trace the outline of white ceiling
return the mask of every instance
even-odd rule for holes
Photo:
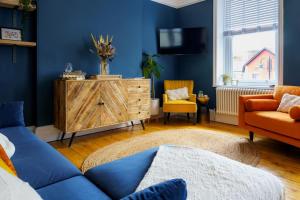
[[[193,4],[204,1],[206,0],[151,0],[158,3],[159,3],[175,8],[180,8]]]

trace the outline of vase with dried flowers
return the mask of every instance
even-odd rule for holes
[[[100,37],[98,39],[96,38],[91,34],[92,40],[95,48],[97,52],[96,52],[97,54],[100,58],[101,59],[99,67],[100,67],[100,75],[108,75],[109,73],[109,61],[112,61],[114,58],[116,51],[115,47],[113,47],[112,43],[114,38],[107,35],[105,40],[101,34]]]

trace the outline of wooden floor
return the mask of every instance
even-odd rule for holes
[[[151,122],[150,124],[146,124],[146,131],[142,130],[141,126],[137,126],[114,130],[75,138],[74,142],[71,148],[67,147],[69,140],[64,141],[63,143],[59,142],[54,142],[50,144],[64,155],[79,168],[86,157],[93,152],[100,148],[116,142],[146,134],[156,131],[171,129],[189,128],[203,130],[213,130],[221,134],[232,134],[238,137],[248,137],[248,132],[237,127],[218,123],[204,123],[193,126],[193,124],[188,122],[183,119],[172,119],[168,125],[165,125],[161,122]],[[259,164],[257,167],[268,171],[281,178],[286,187],[286,199],[291,200],[296,200],[300,199],[300,149],[267,138],[259,137],[255,137],[255,144],[259,150],[261,159]]]

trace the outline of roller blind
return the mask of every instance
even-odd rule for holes
[[[272,30],[278,28],[279,10],[279,0],[224,0],[224,36],[242,34],[256,32]]]

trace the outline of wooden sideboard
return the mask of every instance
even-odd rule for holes
[[[54,104],[55,126],[63,132],[61,140],[63,140],[66,133],[73,133],[69,144],[70,147],[77,132],[98,128],[106,126],[119,124],[125,122],[131,121],[140,120],[143,127],[145,129],[143,120],[150,118],[151,97],[150,96],[150,79],[108,79],[106,80],[84,80],[80,81],[74,80],[56,80],[54,88]]]

